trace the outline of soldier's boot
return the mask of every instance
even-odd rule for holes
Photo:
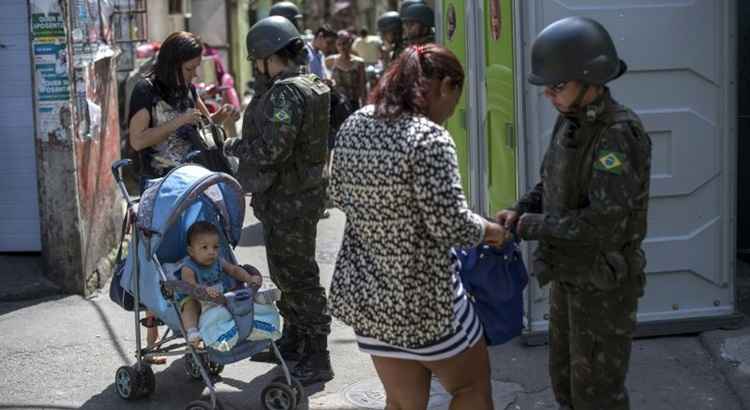
[[[302,356],[300,352],[304,349],[305,337],[296,326],[284,324],[282,332],[282,336],[279,340],[275,342],[279,352],[285,361],[299,361]],[[270,346],[268,350],[258,353],[252,356],[251,361],[273,363],[278,363],[279,361]]]
[[[330,354],[327,348],[327,335],[312,335],[307,338],[303,356],[291,372],[293,377],[300,381],[303,386],[307,386],[316,383],[329,381],[333,379],[334,375],[331,365]]]

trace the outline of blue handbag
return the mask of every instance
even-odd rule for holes
[[[486,245],[481,245],[468,249],[458,249],[456,253],[460,264],[459,271],[462,282],[477,312],[485,332],[485,337],[488,345],[495,345],[502,344],[521,334],[523,326],[523,292],[528,282],[528,277],[518,244],[514,241],[510,241],[502,248],[497,248]]]

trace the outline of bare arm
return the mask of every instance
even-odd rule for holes
[[[249,274],[246,270],[239,266],[228,262],[222,259],[221,263],[222,267],[222,270],[240,282],[244,282],[249,284],[253,284],[259,286],[262,284],[262,277],[255,275]]]
[[[195,272],[191,269],[185,266],[184,265],[181,269],[181,276],[182,280],[187,282],[193,285],[198,286],[198,284]]]
[[[148,110],[145,107],[136,113],[131,119],[129,125],[129,143],[134,150],[139,151],[158,144],[164,141],[180,127],[198,120],[200,116],[200,112],[196,110],[189,111],[179,116],[174,119],[156,127],[149,127],[151,118]]]

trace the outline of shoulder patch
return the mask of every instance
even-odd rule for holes
[[[625,157],[623,153],[614,151],[600,150],[597,154],[597,158],[594,164],[594,169],[601,171],[608,172],[618,175],[622,173],[623,166],[625,162]]]
[[[273,115],[273,120],[280,123],[289,124],[291,123],[291,117],[287,110],[283,109],[276,109]]]

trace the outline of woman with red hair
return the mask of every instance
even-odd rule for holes
[[[457,274],[457,260],[451,248],[473,246],[483,242],[499,246],[510,237],[502,226],[487,220],[469,210],[461,185],[454,142],[447,130],[440,125],[451,116],[461,95],[464,73],[460,63],[450,51],[436,44],[410,47],[393,63],[371,94],[370,104],[351,115],[339,131],[333,155],[329,194],[335,206],[343,210],[348,218],[330,290],[331,313],[353,328],[360,350],[370,355],[385,389],[388,409],[426,409],[429,397],[431,375],[435,375],[452,396],[451,409],[492,409],[489,361],[482,326]]]

